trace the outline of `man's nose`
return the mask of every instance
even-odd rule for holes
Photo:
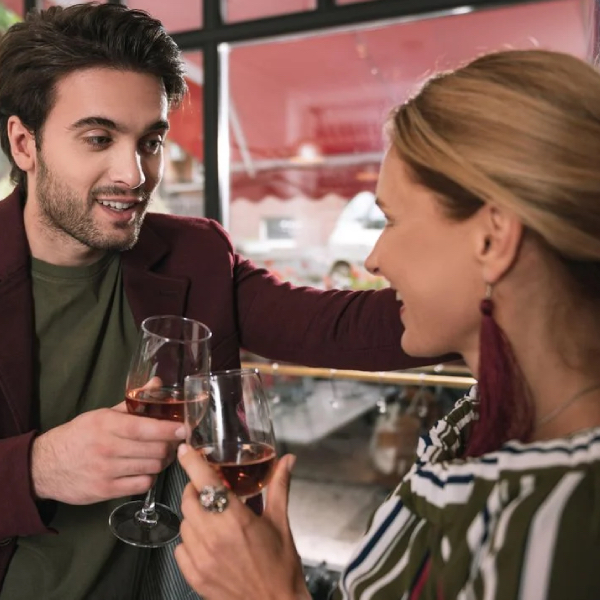
[[[146,180],[140,154],[137,150],[135,151],[129,150],[119,154],[115,159],[112,169],[111,178],[114,183],[123,185],[130,189],[134,189],[138,188],[144,184]]]

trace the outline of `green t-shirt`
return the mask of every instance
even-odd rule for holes
[[[32,271],[37,349],[36,354],[34,391],[39,412],[39,429],[43,432],[62,424],[87,411],[116,405],[124,399],[125,381],[131,355],[136,343],[137,329],[124,292],[119,254],[110,254],[94,264],[84,267],[60,267],[32,259]],[[122,552],[108,527],[109,513],[125,499],[118,499],[91,505],[77,506],[58,503],[56,513],[49,525],[58,531],[57,536],[51,533],[20,538],[0,596],[0,600],[87,600],[92,597],[109,600],[118,596],[106,592],[105,567],[111,558],[114,564],[115,549]],[[133,577],[136,554],[131,551],[125,577]],[[121,579],[118,586],[110,584],[108,588],[126,590],[128,581]],[[125,566],[125,561],[116,561],[117,566]],[[115,571],[111,569],[109,578],[114,578]]]

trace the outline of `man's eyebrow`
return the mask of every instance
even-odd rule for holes
[[[71,125],[68,129],[75,130],[80,129],[86,127],[99,127],[120,132],[122,131],[122,128],[118,126],[115,122],[110,119],[103,117],[95,116],[91,116],[80,119]]]
[[[146,131],[148,132],[159,131],[168,131],[170,128],[169,122],[161,119],[153,124],[149,127],[148,127]]]
[[[104,117],[96,116],[81,118],[69,127],[69,129],[74,130],[80,129],[86,127],[99,127],[122,133],[126,130],[121,126],[112,120]],[[157,131],[169,131],[169,125],[168,121],[160,119],[145,129],[145,133]]]

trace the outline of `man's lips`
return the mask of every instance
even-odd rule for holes
[[[108,198],[97,198],[96,201],[101,205],[105,207],[117,210],[126,210],[134,208],[138,205],[142,203],[142,200],[135,198],[125,198],[121,197],[116,199]]]

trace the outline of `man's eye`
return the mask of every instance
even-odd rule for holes
[[[164,144],[163,139],[161,138],[157,138],[155,139],[151,139],[147,140],[142,143],[142,147],[146,153],[151,154],[156,154]]]
[[[104,136],[90,136],[85,138],[85,142],[91,146],[95,148],[99,148],[107,146],[112,141],[110,137]]]

